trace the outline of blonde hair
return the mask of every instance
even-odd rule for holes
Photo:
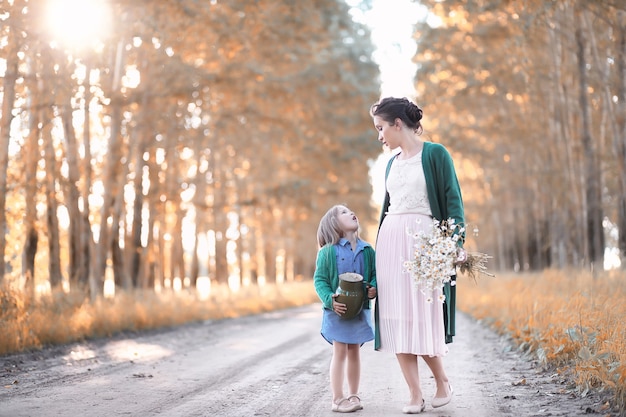
[[[345,205],[339,204],[330,208],[321,219],[317,231],[317,240],[319,247],[322,247],[329,244],[333,245],[339,242],[339,241],[344,235],[344,234],[339,225],[338,216],[341,208],[349,208]]]

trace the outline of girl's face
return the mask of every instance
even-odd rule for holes
[[[340,206],[337,218],[339,226],[344,233],[353,232],[357,232],[359,228],[359,224],[357,216],[349,209],[344,206]]]
[[[378,139],[384,146],[388,146],[392,150],[396,148],[400,145],[400,129],[395,125],[390,125],[388,121],[383,120],[380,116],[374,116],[373,119],[374,125],[378,133]]]

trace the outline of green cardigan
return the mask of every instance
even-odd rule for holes
[[[335,246],[331,244],[327,244],[318,251],[316,262],[316,268],[314,274],[314,283],[315,289],[324,307],[332,310],[332,296],[336,291],[339,285],[339,276],[337,267]],[[364,268],[363,275],[365,283],[376,288],[377,284],[376,279],[375,254],[374,250],[371,245],[367,244],[364,248],[363,252],[364,260]],[[375,343],[379,343],[378,320],[375,318]],[[370,305],[369,298],[365,297],[364,304],[364,308],[369,309]]]
[[[422,152],[422,162],[427,188],[428,199],[433,217],[440,221],[453,218],[457,225],[465,225],[463,202],[459,183],[451,156],[443,145],[425,141]],[[455,332],[456,286],[452,286],[448,283],[444,287],[444,294],[446,298],[444,302],[444,323],[446,334],[446,343],[452,343]],[[386,192],[379,221],[379,229],[389,208],[390,200],[389,192]],[[391,165],[398,155],[394,155],[389,161],[386,170],[385,180],[387,178]],[[463,245],[465,233],[457,244]],[[456,276],[452,276],[452,281],[456,281]]]
[[[317,293],[325,308],[332,309],[332,296],[336,291],[339,285],[339,276],[336,259],[336,251],[334,245],[328,244],[323,247],[318,251],[314,276],[314,285]],[[366,245],[363,250],[364,260],[364,269],[363,274],[364,282],[376,288],[376,280],[375,257],[374,250],[370,245]],[[370,308],[368,302],[366,308]]]

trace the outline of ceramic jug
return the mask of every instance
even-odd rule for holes
[[[351,319],[357,316],[362,311],[364,302],[365,293],[364,288],[363,277],[357,273],[345,273],[339,275],[339,285],[336,291],[337,296],[335,300],[346,305],[348,310],[340,317],[344,319]]]

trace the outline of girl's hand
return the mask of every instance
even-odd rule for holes
[[[375,287],[371,286],[368,285],[367,290],[367,297],[370,299],[372,299],[376,297],[377,295],[377,291]]]
[[[347,308],[346,304],[340,303],[335,301],[335,300],[338,295],[333,293],[332,297],[332,301],[333,311],[340,316],[344,314],[347,310]]]

